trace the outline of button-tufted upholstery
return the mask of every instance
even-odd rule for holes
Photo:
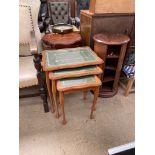
[[[50,29],[51,25],[62,23],[64,24],[68,24],[75,25],[75,19],[73,13],[73,9],[75,6],[75,2],[70,0],[47,0],[47,2],[45,2],[42,0],[40,0],[41,2],[39,11],[38,16],[38,24],[41,34],[42,32],[49,33],[53,31]]]
[[[60,23],[63,23],[68,24],[69,22],[69,3],[67,2],[50,2],[49,6],[50,8],[51,19],[51,23],[52,25]]]

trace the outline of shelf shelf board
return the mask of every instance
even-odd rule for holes
[[[108,98],[113,96],[117,93],[117,89],[113,90],[113,89],[109,87],[105,87],[101,89],[100,88],[99,97],[101,97]]]
[[[118,68],[112,65],[107,65],[109,66],[105,66],[105,69],[110,70],[114,70],[114,71]]]
[[[111,81],[112,81],[116,78],[113,76],[105,76],[103,80],[103,83]]]
[[[107,55],[107,58],[119,58],[119,55]]]
[[[102,89],[103,92],[111,92],[112,91],[112,87],[108,86],[110,87],[107,86],[103,86]]]

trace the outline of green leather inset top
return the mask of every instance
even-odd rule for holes
[[[94,55],[90,48],[86,47],[82,47],[82,48],[63,49],[57,50],[47,50],[46,55],[46,63],[47,67],[53,66],[66,65],[71,64],[75,64],[94,61],[97,59],[97,56]]]
[[[86,67],[81,67],[68,69],[64,69],[53,71],[53,74],[56,75],[66,74],[73,73],[74,74],[75,72],[75,74],[80,72],[83,71],[95,71],[96,70],[96,66],[84,66]]]
[[[85,76],[83,77],[73,78],[61,79],[60,82],[61,86],[64,87],[68,87],[82,84],[86,84],[91,82],[95,82],[96,81],[95,76]]]

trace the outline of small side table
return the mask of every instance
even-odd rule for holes
[[[80,91],[87,92],[89,90],[93,90],[94,94],[93,104],[92,105],[91,110],[90,119],[93,119],[94,117],[93,112],[95,111],[96,107],[97,99],[99,92],[99,87],[101,84],[101,83],[100,79],[96,76],[91,75],[91,76],[80,77],[76,78],[62,79],[57,81],[57,89],[59,93],[59,98],[62,111],[63,120],[62,123],[65,124],[66,124],[65,112],[64,107],[64,95],[70,93]],[[84,94],[84,99],[86,99],[85,92]]]
[[[44,50],[53,49],[71,48],[73,48],[78,47],[82,45],[82,39],[80,34],[79,33],[71,32],[73,33],[61,34],[57,34],[53,33],[49,34],[45,34],[42,39],[43,44],[43,48]]]
[[[111,97],[115,95],[117,93],[118,89],[118,84],[122,67],[123,62],[126,51],[127,45],[130,40],[130,39],[127,35],[121,34],[117,34],[105,33],[103,34],[96,34],[93,38],[95,42],[94,45],[94,50],[99,57],[102,58],[105,63],[104,63],[102,68],[104,72],[103,71],[104,75],[102,73],[102,86],[100,87],[100,91],[99,96],[102,97]]]
[[[75,78],[87,76],[94,75],[100,76],[100,75],[102,72],[101,68],[96,66],[86,66],[84,67],[76,68],[66,69],[58,70],[51,72],[49,72],[49,78],[52,82],[52,94],[51,96],[51,92],[49,92],[51,97],[53,95],[54,102],[56,111],[56,117],[59,118],[59,113],[56,97],[56,81],[59,80],[69,78]],[[47,86],[49,89],[50,85],[49,87],[49,83],[48,81],[48,86]],[[87,93],[88,92],[84,92],[85,96]]]
[[[103,60],[96,55],[89,47],[79,47],[77,48],[64,49],[54,50],[46,50],[42,52],[42,62],[43,70],[45,71],[46,75],[46,82],[49,95],[50,99],[51,107],[51,111],[53,111],[54,107],[53,105],[51,92],[49,76],[49,72],[62,69],[76,68],[80,67],[97,65],[100,66],[103,64]],[[52,89],[54,90],[56,88]],[[52,85],[54,86],[54,84]]]

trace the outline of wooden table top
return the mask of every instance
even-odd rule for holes
[[[97,66],[87,66],[83,67],[73,68],[67,69],[63,69],[50,72],[49,73],[49,79],[54,80],[62,79],[63,78],[78,77],[92,75],[98,75],[103,73],[101,72],[103,72],[101,68]]]
[[[100,80],[97,76],[93,75],[91,75],[89,76],[80,77],[76,78],[72,78],[62,79],[57,81],[57,87],[58,91],[64,91],[73,90],[86,88],[99,86],[101,85],[101,81]]]
[[[72,33],[62,34],[57,34],[55,33],[47,34],[43,36],[42,40],[45,44],[52,45],[53,45],[53,46],[58,44],[61,45],[68,45],[73,44],[77,42],[81,42],[82,40],[81,35],[79,33],[71,32]]]
[[[43,51],[42,63],[44,71],[51,71],[56,70],[69,68],[73,68],[87,66],[94,65],[98,65],[103,63],[103,60],[97,56],[95,52],[94,52],[88,47],[80,47],[76,48],[61,49],[57,50],[47,50]]]
[[[101,34],[103,33],[94,35],[93,39],[97,42],[109,45],[118,45],[128,43],[130,40],[129,36],[122,34],[117,34],[105,33]]]

